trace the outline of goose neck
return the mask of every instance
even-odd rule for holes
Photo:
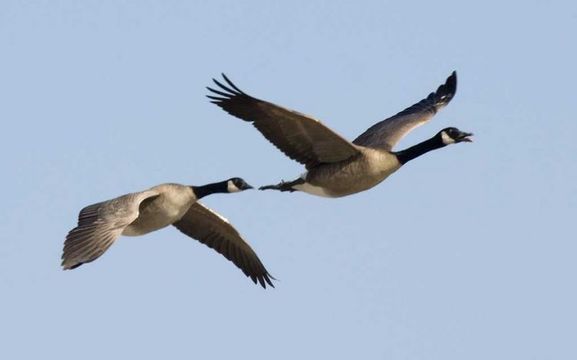
[[[216,183],[212,183],[200,186],[191,186],[192,189],[197,199],[199,199],[211,194],[218,193],[226,193],[228,192],[226,184],[226,182],[218,182]]]
[[[400,163],[404,164],[428,152],[446,146],[437,136],[431,138],[413,146],[401,151],[395,153]]]

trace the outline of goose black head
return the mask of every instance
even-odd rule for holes
[[[229,193],[238,192],[254,188],[248,184],[244,179],[237,177],[235,177],[228,180],[227,181],[227,190]]]
[[[470,137],[474,134],[461,131],[454,127],[449,127],[442,130],[437,134],[440,136],[442,142],[446,145],[462,142],[472,142],[472,139]]]

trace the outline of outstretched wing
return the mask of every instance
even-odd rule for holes
[[[457,75],[454,71],[447,79],[443,85],[439,86],[437,90],[429,95],[424,99],[393,116],[373,125],[353,141],[354,144],[364,146],[390,150],[407,134],[415,128],[425,123],[429,120],[443,107],[449,103],[455,94],[457,86]]]
[[[213,93],[207,96],[214,103],[230,114],[243,120],[251,122],[264,136],[287,156],[303,164],[308,168],[313,167],[321,163],[331,163],[345,160],[360,153],[355,146],[325,126],[318,120],[300,113],[251,97],[239,89],[223,74],[227,86],[215,79],[212,79],[220,89],[206,88]]]
[[[185,234],[197,240],[218,252],[236,265],[246,276],[251,278],[255,284],[258,282],[265,289],[267,284],[274,287],[271,281],[272,276],[268,272],[254,251],[243,239],[231,224],[223,217],[196,201],[191,207],[181,220],[172,224],[179,230]]]
[[[65,269],[73,269],[81,265],[95,260],[103,254],[121,234],[125,227],[138,218],[139,214],[139,207],[141,202],[146,199],[158,196],[156,191],[148,190],[146,191],[124,195],[114,199],[87,206],[81,210],[78,219],[78,226],[71,230],[66,237],[62,257],[62,267]]]

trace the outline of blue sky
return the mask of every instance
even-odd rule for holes
[[[145,359],[236,358],[270,359],[319,358],[346,359],[567,359],[576,358],[575,219],[577,203],[574,122],[577,9],[576,2],[481,2],[313,1],[298,3],[218,1],[5,1],[0,2],[0,116],[3,134],[0,149],[3,194],[0,221],[0,357],[9,359],[52,358],[68,359],[135,358]],[[418,101],[443,82],[453,69],[459,73],[458,92],[452,102],[429,123],[408,135],[397,148],[408,147],[451,125],[476,134],[475,143],[448,147],[420,157],[371,191],[340,199],[325,199],[297,193],[253,192],[207,198],[204,203],[227,217],[253,246],[271,273],[279,279],[275,289],[264,290],[254,285],[221,256],[170,228],[137,238],[121,238],[100,260],[67,273],[58,267],[63,241],[82,206],[165,182],[201,184],[240,175],[255,186],[296,177],[303,168],[280,153],[251,126],[223,112],[204,97],[211,78],[225,72],[246,92],[317,117],[350,140],[372,124]]]

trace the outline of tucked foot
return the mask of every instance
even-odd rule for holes
[[[290,182],[286,182],[282,181],[278,184],[274,185],[269,185],[260,187],[259,190],[276,190],[284,192],[288,191],[291,192],[297,191],[297,190],[293,188],[293,186],[304,183],[304,180],[300,179],[298,179]]]

